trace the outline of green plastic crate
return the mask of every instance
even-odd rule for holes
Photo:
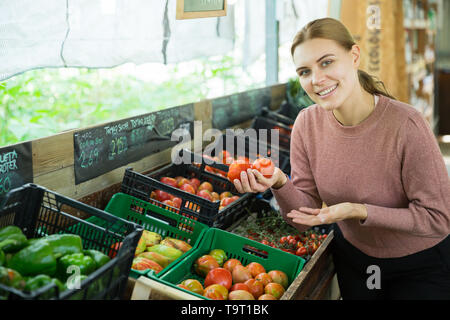
[[[165,209],[123,193],[117,193],[111,199],[104,211],[116,216],[135,223],[142,226],[146,230],[158,233],[164,238],[171,237],[185,241],[193,247],[187,252],[170,264],[155,276],[159,277],[167,272],[186,257],[191,252],[197,247],[204,233],[209,227],[201,223]],[[131,269],[130,276],[134,278],[147,274],[150,270],[140,271]]]
[[[204,278],[196,274],[193,268],[194,262],[203,255],[207,254],[214,249],[223,249],[226,253],[228,259],[234,258],[239,260],[245,266],[252,262],[258,262],[265,268],[267,272],[274,270],[280,270],[286,273],[290,285],[303,268],[306,261],[302,258],[280,250],[217,228],[210,228],[205,233],[197,248],[190,251],[187,257],[170,270],[160,277],[155,277],[155,273],[151,271],[147,275],[147,277],[169,286],[189,293],[204,299],[209,299],[195,293],[179,288],[176,285],[187,279],[197,279],[204,285]]]

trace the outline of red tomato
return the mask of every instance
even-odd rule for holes
[[[173,187],[177,187],[177,182],[174,178],[168,177],[163,177],[160,179],[160,183],[161,182],[165,184],[169,185]]]
[[[234,268],[238,265],[242,265],[242,264],[239,260],[235,259],[231,258],[233,259],[229,259],[224,263],[223,267],[229,271],[232,272]]]
[[[306,248],[302,246],[303,247],[299,247],[296,252],[296,255],[299,256],[303,256],[307,254],[307,250]]]
[[[222,268],[219,268],[221,267],[210,270],[207,275],[204,282],[204,286],[207,287],[213,284],[219,284],[223,286],[229,291],[232,285],[232,276],[231,272],[226,269]]]
[[[240,175],[242,171],[247,171],[247,169],[251,169],[252,167],[251,163],[245,160],[240,159],[242,160],[237,160],[233,161],[229,167],[227,178],[232,182],[236,179],[240,180]]]
[[[258,170],[264,177],[269,178],[273,175],[275,168],[274,164],[270,159],[266,158],[259,158],[254,161],[252,165],[252,168]]]
[[[219,268],[219,264],[215,258],[209,255],[204,255],[197,259],[194,265],[194,268],[197,274],[205,277],[211,269]]]
[[[264,294],[264,288],[263,283],[254,279],[250,279],[244,282],[249,288],[249,291],[255,298],[256,299],[263,294]]]
[[[249,287],[244,283],[237,283],[235,284],[231,287],[230,292],[232,291],[239,290],[244,290],[249,292]]]
[[[171,195],[166,192],[165,192],[161,190],[155,190],[156,198],[158,201],[162,202],[166,200],[170,200],[171,199]]]
[[[182,199],[178,197],[174,197],[172,200],[174,204],[174,205],[176,208],[180,208],[181,207]]]

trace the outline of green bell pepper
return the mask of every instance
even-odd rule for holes
[[[72,266],[79,268],[79,275],[88,275],[94,271],[96,267],[96,263],[90,256],[86,256],[82,253],[75,253],[73,254],[65,255],[58,260],[57,265],[57,273],[59,278],[65,280],[75,271],[73,270],[67,269]]]
[[[31,292],[43,287],[51,283],[55,284],[59,291],[60,292],[64,291],[66,289],[65,288],[61,281],[55,278],[51,278],[50,276],[42,274],[41,274],[27,280],[24,290],[29,291]]]
[[[54,234],[39,239],[30,241],[32,244],[36,242],[44,241],[49,243],[52,248],[54,257],[58,260],[58,258],[69,254],[78,253],[82,253],[82,241],[80,236],[72,234]]]
[[[15,233],[10,235],[0,242],[0,250],[4,251],[6,253],[12,253],[16,252],[20,250],[28,245],[28,243],[27,239],[25,235],[21,233]]]
[[[88,256],[89,256],[94,260],[96,264],[96,268],[94,269],[98,269],[110,261],[110,257],[103,253],[97,250],[91,249],[87,249],[89,250],[83,250],[83,253]]]
[[[21,290],[25,287],[25,281],[21,274],[15,270],[9,268],[1,267],[0,268],[0,283],[5,285],[8,286]]]
[[[18,227],[13,225],[11,225],[0,229],[0,241],[2,241],[4,240],[8,237],[13,234],[23,234],[22,230]]]
[[[8,263],[8,267],[18,271],[21,274],[25,276],[31,276],[41,274],[52,276],[56,273],[57,264],[56,259],[53,254],[52,246],[46,241],[38,241],[29,246],[22,249],[13,256]]]

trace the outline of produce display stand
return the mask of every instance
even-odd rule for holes
[[[81,182],[76,182],[75,171],[77,160],[74,148],[74,136],[86,128],[81,128],[60,133],[56,135],[25,142],[31,144],[32,182],[67,197],[101,210],[105,208],[113,196],[121,191],[121,186],[126,168],[132,167],[134,171],[144,175],[147,175],[171,163],[172,148],[159,150],[141,158],[116,167],[107,172]],[[330,233],[326,239],[293,281],[282,299],[336,299],[334,269],[330,252],[330,245],[334,234]],[[177,289],[168,288],[145,276],[135,279],[129,276],[122,296],[123,300],[136,299],[184,299],[188,296],[193,300],[193,296]],[[202,123],[202,134],[213,127],[214,105],[214,99],[194,103],[194,120]],[[286,84],[280,84],[264,89],[266,93],[268,88],[271,95],[270,104],[264,104],[272,110],[276,110],[286,99]],[[244,119],[241,123],[232,124],[230,128],[237,128],[246,129],[252,126],[253,120]],[[83,211],[68,212],[80,221],[90,218]],[[193,140],[184,141],[180,149],[187,147],[195,147],[197,142]],[[94,127],[103,127],[109,124],[102,124]],[[206,142],[201,141],[203,147]],[[242,104],[242,108],[248,106]],[[239,220],[233,222],[239,223]]]
[[[335,279],[335,273],[330,250],[330,245],[333,238],[333,230],[324,242],[319,248],[288,288],[280,300],[317,300],[326,299],[335,300],[339,299],[339,293]],[[133,286],[132,292],[128,291],[128,294],[131,300],[195,300],[199,298],[169,286],[143,276],[136,280],[132,280],[130,284],[130,290]]]

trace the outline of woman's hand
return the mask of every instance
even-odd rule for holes
[[[248,169],[247,172],[243,171],[241,173],[240,180],[236,179],[233,181],[234,185],[239,193],[256,193],[263,192],[272,187],[276,187],[280,188],[286,183],[287,179],[286,175],[278,168],[276,166],[274,172],[271,178],[267,178],[263,176],[260,172],[254,169]]]
[[[293,210],[287,214],[287,217],[292,219],[294,223],[302,225],[310,226],[310,227],[323,224],[331,224],[340,221],[350,219],[358,219],[364,221],[367,217],[367,210],[365,205],[346,202],[320,209],[315,209],[302,207],[297,210]]]

